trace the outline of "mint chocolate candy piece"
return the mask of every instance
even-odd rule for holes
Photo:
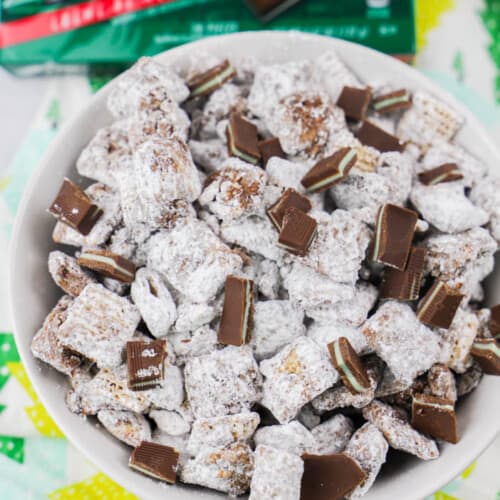
[[[249,343],[251,338],[251,329],[253,302],[253,281],[248,279],[240,278],[233,276],[228,276],[225,285],[223,311],[218,333],[218,340],[221,344],[239,346]]]

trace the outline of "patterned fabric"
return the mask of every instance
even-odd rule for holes
[[[0,496],[3,500],[40,499],[60,500],[64,499],[93,500],[115,499],[132,500],[137,498],[97,470],[68,442],[41,404],[21,364],[10,329],[10,320],[6,302],[6,279],[0,279],[0,327],[0,363]],[[500,0],[416,0],[418,44],[417,66],[471,108],[500,141]],[[39,114],[5,177],[0,179],[0,262],[6,262],[6,251],[16,210],[27,179],[56,133],[61,123],[74,114],[78,107],[83,106],[92,92],[103,82],[78,76],[55,80],[40,109]],[[483,455],[457,478],[430,498],[436,500],[500,500],[500,478],[497,469],[500,458],[500,438]],[[468,37],[457,37],[455,33],[463,27],[465,22],[470,33]],[[7,270],[0,268],[0,277],[5,278]],[[490,104],[496,99],[499,104],[496,108]]]

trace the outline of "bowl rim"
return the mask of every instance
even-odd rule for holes
[[[332,50],[336,50],[343,46],[351,46],[363,51],[370,57],[390,59],[393,65],[404,68],[404,72],[411,74],[412,81],[417,85],[422,82],[440,99],[449,103],[465,117],[466,121],[478,129],[491,153],[500,162],[500,151],[485,127],[468,108],[452,95],[417,69],[393,57],[366,46],[333,37],[292,30],[288,31],[272,30],[260,30],[234,33],[208,37],[181,45],[152,56],[160,60],[165,53],[175,61],[183,52],[198,48],[207,52],[213,47],[231,40],[238,39],[251,41],[257,37],[268,37],[277,41],[285,41],[289,37],[296,39],[300,38],[312,41],[316,39],[329,40]],[[95,93],[83,107],[57,131],[56,137],[52,140],[39,163],[33,170],[25,187],[16,212],[12,234],[9,241],[8,276],[8,300],[14,336],[22,363],[40,401],[52,418],[51,405],[47,401],[36,373],[36,363],[31,362],[32,355],[29,348],[25,349],[22,342],[16,342],[20,337],[18,321],[13,295],[15,277],[14,273],[19,237],[22,231],[24,216],[39,179],[49,165],[48,160],[60,149],[64,136],[82,120],[87,108],[107,94],[121,75],[120,74]],[[133,483],[109,466],[105,460],[87,448],[84,441],[74,434],[66,420],[54,420],[69,442],[73,445],[100,470],[126,489],[138,495],[142,494]],[[432,482],[432,489],[423,494],[429,495],[440,489],[456,477],[484,452],[500,432],[500,420],[496,431],[476,440],[472,452],[465,456],[456,457],[455,467]]]

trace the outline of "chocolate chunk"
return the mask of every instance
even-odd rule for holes
[[[426,185],[433,185],[444,182],[450,182],[458,180],[463,179],[463,176],[460,171],[459,166],[455,163],[447,163],[439,166],[433,169],[423,172],[418,175],[420,182]]]
[[[90,269],[102,275],[127,283],[133,282],[135,277],[136,267],[132,262],[119,255],[118,255],[106,250],[90,249],[82,252],[78,258],[78,264],[83,267]]]
[[[149,342],[145,341],[131,341],[127,342],[127,353],[128,385],[129,389],[134,391],[151,389],[163,385],[164,375],[164,362],[166,355],[166,344],[165,340],[154,340]]]
[[[244,119],[240,114],[233,112],[230,116],[226,133],[227,137],[229,155],[238,157],[247,162],[253,164],[258,164],[261,155],[259,149],[257,127],[252,123]]]
[[[401,89],[386,94],[380,95],[373,99],[372,104],[374,110],[381,114],[406,109],[411,107],[411,97],[409,92],[405,89]]]
[[[300,0],[247,0],[247,4],[251,7],[255,14],[260,17],[261,21],[268,21],[275,17],[299,1]]]
[[[271,220],[278,230],[281,230],[283,220],[286,210],[293,207],[298,209],[305,213],[309,212],[312,207],[311,203],[308,198],[302,195],[293,189],[289,187],[281,196],[279,200],[267,210],[268,215]]]
[[[248,279],[240,278],[233,276],[229,276],[226,278],[223,310],[218,333],[218,340],[221,344],[239,346],[249,342],[251,338],[251,331],[253,300],[253,281]]]
[[[151,477],[173,484],[176,482],[179,453],[176,449],[155,443],[144,441],[135,448],[129,460],[129,466]]]
[[[412,247],[408,259],[406,267],[404,271],[392,268],[386,268],[384,271],[384,276],[380,291],[380,299],[395,299],[405,301],[410,301],[418,299],[423,275],[424,261],[426,253],[426,249],[418,247]]]
[[[290,252],[300,256],[304,256],[309,248],[317,232],[317,223],[315,219],[309,216],[299,209],[293,207],[286,209],[278,241],[278,246],[285,249]]]
[[[489,328],[492,335],[496,337],[500,335],[500,304],[497,305],[491,308],[491,315],[489,323]]]
[[[484,373],[491,375],[500,375],[500,348],[498,342],[494,339],[489,338],[487,339],[476,339],[473,344],[470,352],[476,361],[477,361]]]
[[[347,117],[357,120],[363,120],[371,98],[371,89],[368,87],[363,89],[354,87],[344,86],[336,105],[343,109]]]
[[[370,381],[368,377],[367,372],[355,350],[352,347],[348,339],[344,337],[340,337],[328,345],[330,355],[333,365],[339,373],[345,386],[354,394],[362,393],[370,388]]]
[[[381,207],[378,214],[374,239],[372,243],[372,260],[379,262],[403,271],[406,267],[406,265],[409,254],[418,217],[416,212],[397,206],[390,204],[386,204]]]
[[[262,165],[265,168],[269,159],[272,157],[286,158],[286,155],[282,149],[279,139],[276,136],[270,139],[264,140],[258,142],[258,147],[261,155]]]
[[[208,95],[219,88],[226,82],[233,78],[236,74],[236,71],[227,58],[221,63],[210,69],[194,76],[186,83],[190,90],[190,98]]]
[[[304,462],[304,470],[301,487],[301,500],[340,500],[365,480],[367,476],[355,460],[344,454],[318,455],[313,455],[306,453],[301,456]]]
[[[89,197],[75,184],[67,178],[65,178],[55,199],[49,208],[49,212],[58,219],[84,235],[88,235],[96,223],[103,213],[101,209],[91,201]]]
[[[420,394],[415,394],[412,403],[412,418],[411,425],[417,430],[434,438],[440,439],[454,444],[458,442],[457,424],[454,406],[454,401],[430,395]]]
[[[362,124],[357,133],[357,137],[364,145],[373,147],[381,152],[397,151],[402,152],[405,147],[399,141],[397,137],[387,132],[370,122],[365,120]]]
[[[308,192],[320,192],[326,190],[346,177],[351,169],[355,164],[357,160],[356,151],[352,148],[346,147],[338,150],[332,155],[321,160],[314,165],[301,180],[301,182]]]
[[[447,329],[451,324],[463,297],[464,296],[441,281],[437,280],[429,290],[419,304],[417,310],[417,317],[421,322],[430,326]]]

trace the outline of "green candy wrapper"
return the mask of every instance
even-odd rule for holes
[[[365,0],[328,1],[320,0],[301,0],[267,23],[258,18],[246,2],[239,0],[94,0],[83,2],[66,1],[52,4],[50,0],[0,0],[0,64],[13,69],[25,65],[34,65],[38,68],[53,68],[54,64],[79,65],[129,65],[143,55],[153,55],[175,46],[204,37],[242,31],[266,29],[281,30],[299,30],[337,37],[363,44],[385,52],[408,58],[415,53],[414,9],[412,0],[383,1]]]

